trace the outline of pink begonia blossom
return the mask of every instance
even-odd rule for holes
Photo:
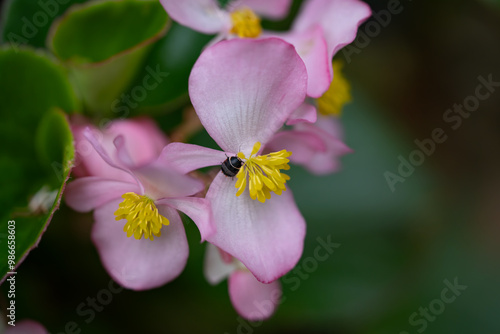
[[[39,323],[32,320],[25,319],[27,320],[24,320],[15,322],[15,326],[7,325],[6,328],[5,334],[48,334],[48,331]],[[1,329],[1,323],[0,326],[0,332],[2,332]]]
[[[221,34],[223,38],[236,34],[233,29],[237,28],[233,21],[240,14],[245,14],[245,9],[250,9],[254,12],[264,17],[275,19],[283,18],[287,14],[292,1],[290,0],[239,0],[228,4],[229,8],[225,9],[220,8],[217,0],[185,0],[181,1],[175,0],[159,0],[171,18],[181,24],[201,32],[208,34]]]
[[[167,138],[152,119],[144,117],[139,118],[116,120],[112,121],[104,130],[96,133],[102,136],[100,139],[101,144],[108,150],[113,150],[113,139],[120,135],[122,136],[127,144],[127,149],[130,155],[134,160],[133,162],[135,166],[141,166],[147,164],[156,160],[161,151],[169,142]],[[74,175],[79,177],[86,176],[92,176],[111,177],[114,179],[122,178],[125,180],[130,180],[129,174],[121,172],[107,164],[92,147],[83,134],[84,129],[88,127],[94,130],[98,129],[89,123],[89,121],[80,115],[74,115],[71,120],[71,126],[75,141],[76,155],[76,159],[75,166],[72,171]],[[111,157],[116,163],[120,163],[116,157]]]
[[[289,1],[270,1],[258,0],[234,1],[229,4],[227,9],[221,9],[218,5],[216,0],[160,0],[163,6],[172,19],[195,30],[209,34],[219,34],[216,40],[238,37],[247,38],[268,37],[272,36],[281,38],[294,45],[306,66],[309,78],[307,92],[310,97],[320,97],[328,88],[333,76],[331,61],[337,51],[354,40],[359,26],[371,15],[371,10],[367,4],[359,0],[309,0],[304,3],[290,31],[282,32],[262,31],[258,14],[265,16],[271,12],[276,11],[283,15],[289,8]]]
[[[282,291],[279,280],[266,284],[259,282],[247,268],[238,260],[211,244],[207,244],[204,265],[204,274],[209,284],[216,285],[228,277],[228,290],[231,302],[236,311],[244,318],[253,321],[263,320],[268,318],[273,314],[281,300]]]
[[[344,155],[352,152],[352,150],[344,144],[342,130],[339,120],[334,118],[320,115],[316,123],[312,124],[308,123],[301,123],[297,124],[290,130],[284,130],[277,133],[267,145],[265,150],[270,152],[284,149],[294,152],[289,161],[303,166],[312,173],[319,175],[329,174],[340,170],[340,163],[339,158]]]
[[[292,112],[304,101],[307,84],[307,75],[305,67],[293,46],[279,39],[271,38],[262,40],[246,39],[234,39],[220,42],[204,51],[193,68],[189,82],[189,90],[192,103],[204,127],[223,151],[219,151],[189,144],[173,143],[165,148],[161,156],[165,164],[186,172],[207,166],[220,165],[229,157],[237,157],[243,163],[235,179],[219,173],[212,182],[206,196],[211,204],[217,232],[207,240],[239,260],[251,271],[260,282],[267,283],[274,281],[292,269],[298,261],[302,253],[305,234],[305,222],[296,205],[290,190],[286,188],[285,183],[288,177],[280,171],[287,168],[289,151],[274,152],[267,155],[258,155],[262,148],[284,124]]]
[[[137,137],[125,139],[122,134],[113,138],[95,130],[88,128],[83,131],[84,137],[109,169],[106,176],[88,176],[79,178],[68,184],[65,194],[66,203],[72,208],[80,212],[94,211],[94,225],[92,231],[92,240],[96,246],[104,266],[113,279],[125,287],[136,290],[143,290],[160,286],[176,278],[183,271],[188,255],[188,246],[183,225],[177,210],[184,212],[197,224],[203,240],[212,235],[214,230],[209,203],[205,198],[189,197],[205,189],[203,183],[193,178],[162,166],[155,160],[145,165],[136,165],[137,158],[129,148],[133,146],[133,140],[147,140]],[[110,171],[116,170],[116,178]]]
[[[270,152],[283,149],[295,152],[290,158],[293,163],[302,165],[312,173],[322,175],[338,171],[340,167],[340,157],[353,151],[343,143],[343,132],[339,117],[344,106],[352,100],[349,81],[342,74],[343,63],[335,59],[333,66],[336,74],[327,92],[318,99],[310,98],[294,111],[287,121],[287,125],[293,125],[293,130],[285,129],[276,134],[266,147],[264,152]],[[320,116],[316,111],[317,106]]]

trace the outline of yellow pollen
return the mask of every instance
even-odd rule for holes
[[[243,8],[234,11],[230,14],[233,25],[230,31],[230,33],[234,34],[242,38],[256,38],[261,34],[262,30],[260,23],[260,19],[251,9],[247,8]]]
[[[123,201],[119,204],[119,208],[115,212],[116,220],[126,219],[127,221],[124,227],[123,231],[127,233],[127,237],[134,235],[135,239],[141,239],[143,235],[145,239],[153,240],[154,236],[159,237],[161,236],[161,229],[162,225],[169,225],[169,220],[163,216],[159,214],[153,200],[145,196],[138,195],[132,192],[129,192],[122,195]]]
[[[321,114],[326,115],[340,116],[343,106],[352,100],[350,92],[351,88],[349,83],[342,73],[343,63],[337,60],[332,62],[334,76],[333,80],[329,88],[321,97],[317,99],[318,109]]]
[[[288,175],[281,173],[281,170],[286,170],[290,169],[288,157],[293,153],[285,150],[271,153],[266,155],[254,156],[260,149],[262,143],[256,142],[248,159],[240,151],[237,156],[245,162],[236,176],[238,180],[235,185],[238,190],[235,196],[240,196],[244,191],[248,181],[250,197],[254,200],[257,199],[262,203],[271,198],[271,191],[279,195],[286,190],[285,184],[290,178]]]

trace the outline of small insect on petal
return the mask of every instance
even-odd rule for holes
[[[237,175],[241,168],[243,164],[243,161],[237,156],[232,156],[234,157],[229,157],[223,162],[221,166],[221,170],[223,174],[229,177],[233,177]]]

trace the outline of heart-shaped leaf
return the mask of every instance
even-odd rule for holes
[[[10,49],[0,49],[0,98],[2,102],[0,130],[1,149],[0,162],[0,179],[3,188],[0,197],[2,204],[0,227],[0,277],[5,278],[6,273],[15,269],[33,247],[37,245],[43,232],[47,227],[54,212],[59,206],[62,190],[69,175],[74,156],[72,135],[64,111],[69,112],[76,110],[78,106],[70,84],[67,80],[63,68],[43,53],[22,48],[18,50]],[[15,255],[10,265],[8,259],[8,247],[14,245],[11,241],[15,242]],[[15,240],[11,236],[9,221],[15,221]]]
[[[141,113],[148,113],[176,108],[182,103],[188,100],[188,79],[193,66],[204,48],[213,37],[196,32],[174,22],[167,35],[155,44],[144,65],[129,89],[133,104],[121,99],[118,106],[124,110]],[[139,90],[146,93],[139,96]]]
[[[153,43],[159,39],[166,31],[169,23],[168,17],[158,1],[150,1],[127,0],[123,1],[107,1],[91,2],[73,7],[52,26],[48,41],[48,46],[59,59],[66,65],[70,72],[70,78],[82,98],[87,112],[103,115],[119,112],[116,106],[116,101],[128,86],[134,77]]]
[[[8,43],[13,47],[18,47],[22,45],[28,45],[41,48],[45,46],[48,31],[53,21],[67,10],[72,4],[85,2],[89,0],[40,0],[36,1],[32,0],[6,0],[2,7],[2,11],[0,43]]]

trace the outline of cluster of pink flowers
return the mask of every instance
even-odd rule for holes
[[[203,33],[218,34],[201,55],[192,70],[189,81],[189,93],[192,104],[204,128],[220,147],[220,151],[185,143],[171,142],[150,119],[144,118],[114,121],[106,129],[100,130],[81,118],[72,119],[78,158],[74,181],[68,184],[65,196],[66,203],[75,210],[82,212],[95,211],[92,238],[105,268],[115,281],[129,289],[142,290],[158,287],[176,278],[185,269],[189,248],[179,211],[190,217],[198,227],[202,241],[208,242],[204,273],[208,281],[214,285],[227,277],[231,302],[240,315],[253,321],[270,317],[279,301],[280,287],[279,278],[294,268],[302,255],[306,224],[286,183],[289,178],[284,172],[293,164],[299,164],[315,174],[331,173],[339,169],[338,157],[351,151],[342,141],[340,125],[334,116],[318,116],[319,99],[335,87],[332,60],[336,52],[355,38],[358,26],[372,14],[367,4],[357,0],[306,0],[289,32],[263,31],[260,25],[260,16],[277,20],[287,14],[291,0],[244,0],[232,2],[222,10],[216,0],[160,0],[173,20]],[[217,166],[221,170],[209,184],[192,172],[206,166]],[[254,306],[264,300],[271,300],[274,306],[263,311]]]

